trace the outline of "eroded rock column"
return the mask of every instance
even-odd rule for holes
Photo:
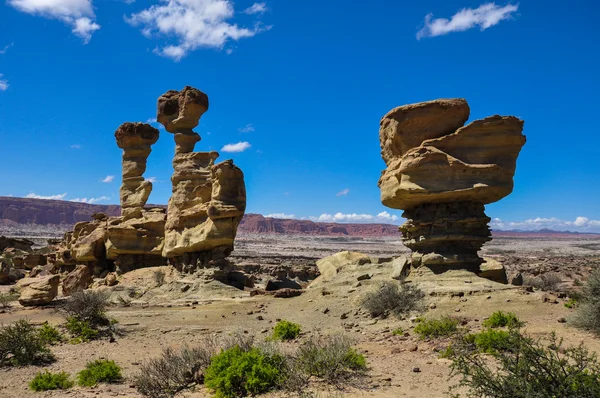
[[[491,116],[463,126],[469,117],[470,109],[465,99],[443,99],[402,106],[394,109],[384,116],[380,124],[380,140],[382,156],[388,167],[382,173],[379,183],[382,203],[388,207],[405,210],[403,215],[408,221],[400,227],[404,244],[412,250],[411,263],[413,268],[425,266],[436,274],[452,269],[463,269],[479,273],[483,260],[477,255],[483,244],[492,239],[488,225],[490,218],[486,216],[484,205],[500,200],[512,192],[517,157],[526,139],[522,133],[523,121],[511,116]]]

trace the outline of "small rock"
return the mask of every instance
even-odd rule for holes
[[[357,282],[352,286],[355,288],[361,287],[363,285],[359,282]]]
[[[346,319],[348,318],[348,314],[350,313],[343,313],[340,315],[340,319]]]
[[[260,315],[255,318],[260,321],[264,320],[264,317]]]
[[[412,345],[408,348],[408,351],[413,352],[419,351],[418,350],[418,345],[414,344]]]
[[[249,311],[248,310],[247,315],[252,315],[255,313],[253,311]]]
[[[396,347],[394,347],[393,349],[392,347],[391,354],[397,354],[401,353],[401,352],[400,348]]]
[[[436,308],[436,304],[435,303],[431,303],[429,306],[430,309],[434,309]]]
[[[567,322],[566,318],[562,317],[558,319],[558,322],[561,323],[565,323]]]
[[[454,312],[455,311],[456,312],[460,312],[461,311],[460,308],[455,308]]]
[[[416,373],[422,372],[421,371],[419,367],[418,367],[413,367],[412,371]]]
[[[357,281],[360,281],[367,280],[371,279],[371,276],[368,274],[362,274],[357,277]]]
[[[325,314],[329,313],[330,309],[329,311],[329,308],[326,308],[322,310],[323,314]]]

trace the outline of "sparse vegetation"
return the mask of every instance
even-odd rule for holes
[[[88,387],[93,387],[99,383],[103,382],[106,383],[115,383],[122,380],[121,369],[113,360],[97,360],[93,362],[88,362],[85,369],[78,373],[77,380],[77,385]]]
[[[545,291],[557,291],[560,284],[562,280],[559,274],[552,272],[547,273],[534,277],[525,277],[523,285],[529,286]]]
[[[37,392],[52,390],[65,390],[71,388],[74,384],[70,377],[69,373],[63,372],[53,373],[45,371],[47,372],[38,372],[29,384],[30,389]]]
[[[246,352],[238,346],[234,346],[214,356],[205,372],[205,385],[214,392],[217,398],[232,398],[240,396],[253,395],[267,392],[278,387],[284,378],[283,367],[283,357],[276,355],[269,355],[257,348],[252,348]]]
[[[19,297],[17,294],[13,293],[0,293],[0,308],[8,308],[10,305],[10,303],[17,301],[18,297]]]
[[[65,326],[67,330],[73,337],[70,343],[77,344],[90,341],[96,339],[99,335],[99,330],[93,329],[87,321],[81,321],[74,317],[69,317]]]
[[[404,330],[401,328],[397,328],[392,331],[392,335],[398,336],[402,336],[404,334]]]
[[[301,325],[284,320],[277,322],[274,328],[273,333],[273,339],[278,340],[292,340],[296,339],[299,335],[301,331]]]
[[[78,343],[87,342],[98,338],[104,335],[112,335],[114,324],[106,315],[106,310],[109,304],[108,299],[108,293],[101,291],[89,290],[85,290],[72,294],[62,307],[67,322],[65,327],[73,337],[71,343]]]
[[[391,314],[397,317],[401,317],[403,315],[422,308],[423,304],[424,293],[420,289],[413,285],[409,284],[399,284],[391,282],[383,282],[377,289],[366,294],[360,305],[367,310],[372,317],[386,317]]]
[[[491,329],[487,333],[509,333],[510,349],[493,351],[492,361],[489,356],[483,356],[468,344],[456,344],[452,346],[453,351],[451,369],[452,375],[461,377],[459,385],[468,389],[466,397],[525,398],[537,397],[542,398],[569,397],[590,398],[600,396],[600,368],[595,355],[590,353],[583,344],[577,347],[565,348],[560,340],[553,336],[545,343],[525,336],[517,329],[512,329],[506,332]],[[461,397],[458,393],[453,397]]]
[[[476,351],[484,353],[493,354],[511,349],[512,342],[511,339],[511,333],[505,330],[487,329],[478,333],[472,334],[467,334],[464,338],[466,342],[474,345]]]
[[[504,327],[515,328],[521,327],[525,324],[517,318],[517,317],[514,313],[510,312],[496,311],[487,319],[483,321],[483,327],[494,328]]]
[[[572,297],[568,299],[568,301],[564,303],[564,306],[567,308],[572,309],[576,307],[578,303],[578,300]]]
[[[432,338],[445,337],[452,336],[458,329],[459,320],[447,316],[439,319],[423,320],[418,323],[414,330],[422,339],[428,338]]]
[[[570,321],[574,326],[600,334],[600,269],[595,269],[591,274],[582,288],[575,314],[571,317]]]
[[[0,327],[0,367],[5,366],[20,366],[49,363],[55,360],[53,355],[41,340],[38,332],[35,327],[25,320],[20,320],[8,325]]]
[[[38,330],[38,335],[41,342],[45,345],[53,345],[59,343],[63,341],[63,336],[58,329],[45,323]]]

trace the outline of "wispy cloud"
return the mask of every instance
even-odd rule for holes
[[[260,2],[262,3],[255,3],[251,6],[247,8],[243,11],[243,13],[251,15],[258,14],[262,14],[268,10],[267,4],[264,2]]]
[[[150,38],[156,35],[175,39],[175,44],[171,44],[155,49],[155,53],[178,61],[190,52],[200,48],[222,49],[227,42],[252,37],[259,33],[270,28],[257,22],[250,28],[238,26],[235,22],[231,22],[235,14],[232,0],[164,0],[126,18],[127,23],[140,28],[143,35]]]
[[[81,149],[82,146],[79,144],[74,144],[69,147],[72,149]]]
[[[254,128],[253,124],[247,124],[247,125],[243,127],[238,129],[239,131],[240,132],[245,133],[254,132],[255,130],[255,126]]]
[[[350,190],[349,188],[346,188],[336,194],[336,196],[347,196],[349,194]]]
[[[399,217],[395,215],[391,215],[385,211],[376,215],[366,214],[349,213],[347,214],[339,212],[334,214],[322,214],[317,217],[308,217],[308,219],[318,222],[354,223],[394,223],[399,220]]]
[[[103,180],[102,178],[101,182],[106,183],[110,183],[114,181],[115,177],[114,175],[107,175]]]
[[[102,197],[92,198],[85,198],[87,197],[81,198],[77,198],[71,199],[68,201],[75,202],[92,204],[104,201],[110,200],[110,197],[104,196],[100,196]]]
[[[221,150],[222,152],[237,153],[242,152],[251,147],[250,143],[243,141],[245,142],[240,142],[233,144],[228,144],[224,146]]]
[[[587,218],[588,217],[578,216],[572,221],[555,218],[542,218],[540,217],[529,219],[522,221],[504,221],[498,218],[494,218],[490,223],[490,228],[497,230],[512,230],[535,231],[543,229],[549,229],[557,231],[590,232],[600,232],[600,220],[595,220]]]
[[[41,199],[59,200],[63,200],[67,195],[66,191],[65,193],[61,194],[49,195],[48,196],[35,194],[36,193],[30,193],[25,196],[26,198]]]
[[[152,183],[156,183],[158,181],[157,178],[158,177],[153,176],[152,177],[146,178],[146,180]]]
[[[508,4],[502,7],[497,5],[493,2],[483,4],[476,8],[463,8],[450,18],[452,19],[440,18],[433,19],[433,14],[428,14],[425,18],[424,26],[416,35],[417,39],[445,35],[452,32],[464,31],[478,26],[482,31],[497,24],[503,20],[510,19],[513,13],[518,10],[518,4]]]
[[[93,9],[92,0],[7,0],[7,3],[18,10],[33,15],[39,15],[46,18],[61,20],[72,28],[72,32],[83,40],[87,44],[90,40],[94,32],[101,28],[95,21],[95,15]]]
[[[15,43],[11,43],[7,45],[1,49],[0,50],[0,55],[5,54],[14,44]]]
[[[8,89],[9,85],[7,80],[2,78],[5,75],[1,74],[0,75],[0,91],[5,91]]]
[[[263,217],[265,217],[269,218],[284,219],[294,219],[295,217],[295,215],[294,214],[276,213],[271,213],[273,214],[268,214]]]

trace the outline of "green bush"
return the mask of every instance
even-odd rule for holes
[[[328,382],[335,382],[350,377],[356,372],[360,372],[366,370],[366,361],[365,357],[354,350],[349,339],[339,335],[335,335],[321,338],[311,338],[298,349],[293,366],[296,372],[303,373],[309,377],[313,376],[321,378]]]
[[[88,387],[93,387],[101,382],[110,383],[118,382],[122,380],[121,369],[113,360],[97,360],[93,362],[88,362],[85,369],[78,373],[77,380],[77,385]]]
[[[452,354],[451,375],[460,377],[459,386],[454,386],[450,389],[455,392],[457,387],[466,387],[468,397],[521,398],[548,398],[567,397],[590,398],[600,396],[600,368],[595,355],[590,353],[583,344],[577,347],[564,348],[561,341],[552,336],[546,343],[525,336],[517,329],[512,329],[508,332],[511,346],[510,350],[497,351],[492,359],[488,356],[483,356],[469,346],[459,343],[453,345],[454,355]]]
[[[273,339],[278,340],[293,340],[297,338],[300,334],[301,328],[299,324],[294,323],[284,320],[277,322],[274,328],[273,335]]]
[[[42,325],[42,327],[38,329],[38,335],[42,343],[46,345],[53,345],[59,343],[63,341],[63,336],[58,329],[55,328],[46,323]]]
[[[459,321],[453,318],[448,316],[438,319],[424,320],[418,323],[414,330],[422,339],[428,338],[447,337],[453,335],[457,331],[458,327]]]
[[[0,327],[0,366],[20,366],[49,363],[55,360],[54,356],[41,340],[38,331],[27,320],[20,320],[9,325]]]
[[[34,378],[29,384],[30,389],[37,392],[44,391],[61,389],[59,390],[65,390],[71,388],[74,384],[72,380],[70,379],[70,375],[65,372],[53,373],[47,372],[38,372]]]
[[[386,317],[392,314],[398,318],[413,311],[421,309],[423,306],[424,293],[416,287],[410,284],[399,284],[391,282],[384,282],[379,287],[365,295],[361,302],[361,306],[367,310],[372,317]]]
[[[582,289],[575,312],[571,318],[569,319],[570,323],[579,328],[587,330],[600,335],[600,269],[595,269],[590,275]]]
[[[571,309],[576,308],[578,304],[578,300],[574,298],[570,297],[568,301],[564,303],[564,306],[567,308]]]
[[[508,331],[493,329],[488,329],[478,333],[466,335],[464,340],[475,345],[477,351],[490,354],[496,354],[501,351],[510,350],[512,342],[511,339],[511,335]]]
[[[269,356],[257,348],[253,348],[248,351],[243,351],[238,345],[221,352],[213,357],[205,373],[205,385],[216,394],[217,398],[230,398],[248,395],[254,395],[267,392],[277,387],[283,380],[283,358],[279,356]]]
[[[514,328],[523,327],[524,323],[518,319],[514,313],[510,312],[505,313],[501,311],[495,311],[487,320],[483,321],[483,326],[491,328],[505,327]]]
[[[401,328],[397,328],[392,331],[392,335],[398,336],[402,336],[404,333],[403,329]]]
[[[88,342],[95,339],[99,336],[100,332],[97,330],[92,328],[88,322],[80,320],[74,317],[69,317],[65,326],[67,330],[72,334],[74,338],[70,341],[75,344],[84,342]]]

